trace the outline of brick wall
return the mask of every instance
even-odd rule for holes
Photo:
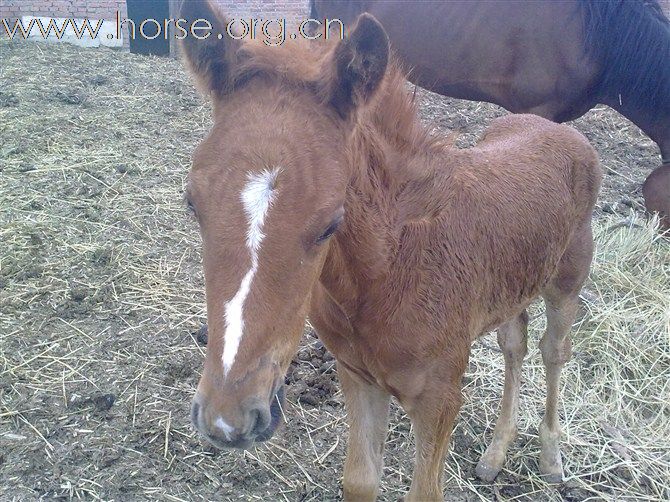
[[[0,18],[9,19],[11,29],[15,20],[25,15],[52,18],[67,18],[82,19],[87,18],[93,21],[101,19],[110,20],[116,20],[117,13],[123,19],[127,18],[126,0],[4,0],[0,0]],[[124,28],[123,33],[124,46],[128,48],[128,31]]]
[[[309,0],[215,0],[228,18],[256,18],[269,19],[286,18],[288,26],[306,19],[309,17]]]
[[[125,0],[93,0],[89,1],[81,0],[3,0],[0,4],[0,18],[16,18],[22,15],[36,15],[48,17],[66,17],[83,18],[88,17],[92,19],[114,19],[118,10],[124,18],[126,14]]]
[[[100,19],[114,19],[118,10],[121,14],[122,18],[126,18],[126,0],[1,0],[0,5],[0,18],[15,19],[23,15],[36,15],[48,17],[66,17]],[[291,21],[302,20],[308,18],[309,8],[309,0],[214,0],[229,17],[241,17],[272,18],[285,17]]]
[[[127,18],[126,0],[0,0],[0,18],[9,19],[11,27],[16,19],[24,15],[60,18],[68,18],[97,20],[101,19],[116,20],[117,12],[122,20]],[[308,18],[309,10],[309,0],[214,0],[226,14],[228,18],[254,18],[269,19],[286,18],[286,30],[293,30],[297,23]],[[128,29],[124,26],[123,33],[123,46],[128,48]],[[175,8],[180,2],[176,0],[171,0],[171,5]],[[177,12],[170,15],[176,17]]]

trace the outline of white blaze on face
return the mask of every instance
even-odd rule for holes
[[[218,429],[222,431],[227,440],[230,441],[232,436],[232,432],[234,431],[234,427],[233,427],[228,424],[227,424],[220,416],[216,418],[215,424]]]
[[[252,281],[258,268],[258,256],[261,244],[264,238],[263,227],[266,216],[275,195],[274,185],[281,168],[277,168],[270,170],[265,170],[259,174],[249,173],[247,183],[242,191],[240,196],[247,219],[248,226],[246,240],[246,244],[251,256],[251,266],[243,278],[238,290],[231,300],[226,303],[224,319],[225,324],[224,347],[222,357],[224,377],[232,366],[243,334],[244,326],[243,311],[244,303],[250,291]]]

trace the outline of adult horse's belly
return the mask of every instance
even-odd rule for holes
[[[474,1],[408,2],[380,0],[369,4],[368,10],[381,21],[389,35],[392,46],[409,73],[411,81],[436,92],[454,97],[495,102],[514,112],[530,110],[567,89],[579,88],[580,93],[593,76],[585,66],[581,30],[581,17],[576,2],[529,1]]]

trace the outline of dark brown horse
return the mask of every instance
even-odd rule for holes
[[[416,461],[408,501],[442,500],[442,472],[452,427],[461,404],[461,379],[467,367],[471,343],[481,334],[498,326],[498,339],[505,357],[505,384],[501,413],[491,441],[476,470],[484,479],[493,479],[502,467],[508,447],[515,436],[521,367],[526,351],[527,306],[540,295],[547,305],[547,329],[539,345],[547,372],[547,401],[540,428],[540,469],[549,481],[562,480],[558,410],[560,372],[570,355],[569,332],[577,310],[579,292],[589,270],[592,253],[591,218],[602,175],[595,151],[578,131],[533,115],[509,115],[493,122],[476,148],[457,150],[444,138],[431,136],[421,124],[401,73],[389,58],[388,38],[379,22],[364,13],[346,40],[326,44],[296,40],[272,48],[259,41],[187,37],[183,45],[185,56],[202,89],[213,98],[213,128],[195,151],[186,195],[201,229],[209,331],[207,357],[192,408],[193,425],[215,446],[245,448],[270,437],[278,424],[284,375],[297,348],[307,316],[337,361],[350,429],[344,472],[344,495],[347,500],[373,500],[378,490],[391,395],[395,396],[411,418],[416,436]],[[207,2],[190,0],[183,4],[185,20],[210,19],[217,33],[225,33],[226,22]]]
[[[347,27],[363,10],[373,14],[385,27],[394,50],[409,73],[410,81],[437,93],[458,98],[492,102],[516,113],[533,113],[557,122],[569,121],[581,116],[599,102],[615,109],[642,129],[660,148],[663,164],[670,164],[670,23],[655,0],[480,0],[420,1],[414,2],[391,0],[311,0],[311,18],[339,18]],[[670,219],[670,193],[667,188],[670,178],[665,168],[648,179],[643,190],[648,210],[664,212]]]

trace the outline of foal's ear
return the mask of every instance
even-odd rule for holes
[[[330,73],[327,77],[326,88],[327,96],[331,104],[337,109],[341,116],[346,117],[357,107],[367,102],[373,95],[384,77],[389,57],[389,43],[387,34],[381,25],[372,15],[365,13],[360,15],[348,38],[341,41],[334,50]]]
[[[183,0],[179,17],[182,21],[186,35],[182,35],[181,45],[187,62],[190,69],[197,79],[201,91],[206,94],[214,93],[218,98],[227,92],[231,86],[231,71],[236,59],[236,54],[241,42],[230,37],[226,32],[227,22],[218,9],[213,8],[207,0]],[[208,23],[213,27],[206,39]]]

